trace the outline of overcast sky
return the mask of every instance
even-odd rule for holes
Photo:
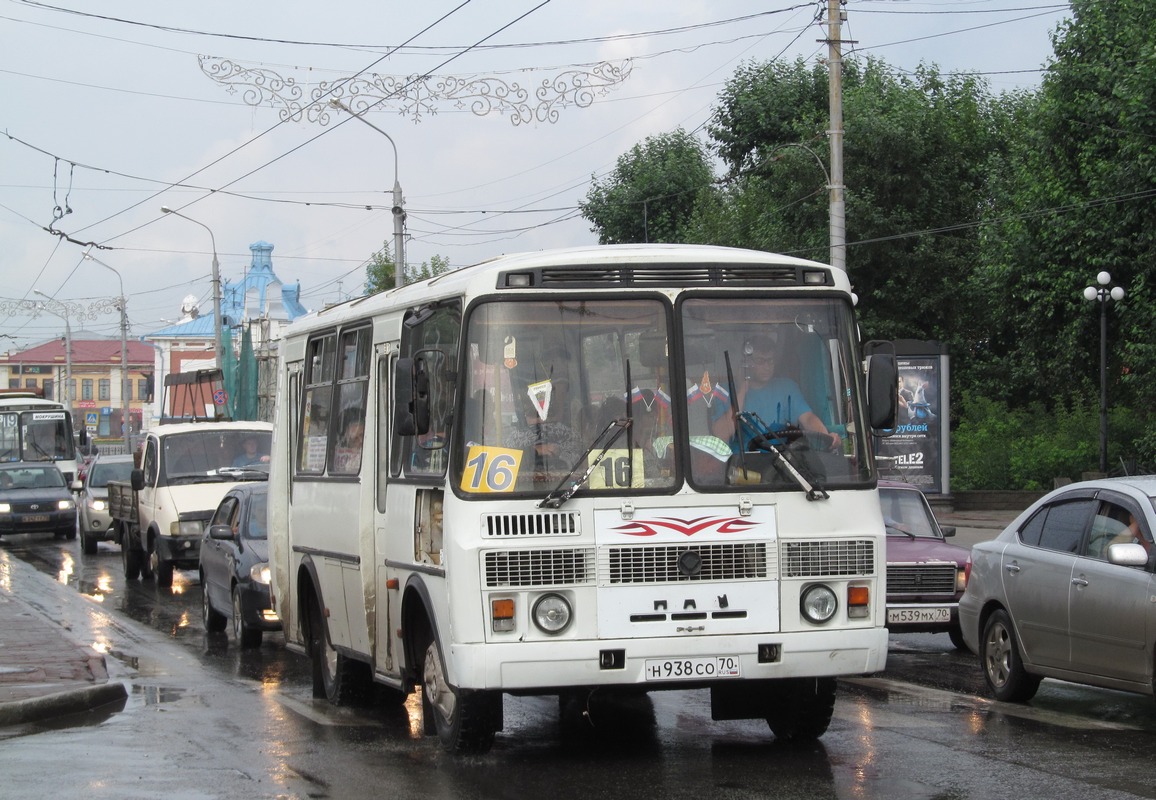
[[[255,241],[273,243],[273,269],[286,284],[300,282],[306,308],[362,293],[367,259],[394,235],[390,195],[396,178],[403,189],[407,214],[407,263],[417,265],[437,254],[459,267],[505,253],[597,242],[577,208],[595,176],[604,177],[621,154],[646,137],[676,129],[702,132],[725,80],[745,61],[825,57],[825,0],[427,0],[421,3],[374,0],[205,0],[180,4],[135,0],[0,0],[0,246],[0,310],[41,292],[86,309],[120,293],[114,273],[82,257],[86,243],[95,243],[94,256],[122,275],[133,337],[149,333],[177,319],[182,298],[192,295],[211,312],[211,230],[224,280],[241,280]],[[995,91],[1037,86],[1052,52],[1050,36],[1068,12],[1068,4],[1033,0],[847,0],[844,55],[871,54],[904,71],[932,62],[942,70],[981,73]],[[0,315],[0,349],[21,349],[62,333],[63,323],[55,316]],[[390,140],[343,112],[310,102],[331,87],[379,102],[364,117],[390,136]],[[118,316],[107,310],[94,319],[72,320],[73,332],[118,333]],[[589,98],[553,89],[574,75],[599,89]],[[531,91],[521,110],[505,100],[520,87]],[[160,212],[162,204],[177,209],[210,229]]]

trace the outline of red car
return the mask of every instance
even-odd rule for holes
[[[887,626],[892,633],[927,632],[947,632],[955,648],[966,649],[959,624],[958,605],[968,581],[971,567],[970,550],[944,541],[955,534],[955,527],[940,527],[924,495],[916,486],[880,480],[879,489],[887,536]]]

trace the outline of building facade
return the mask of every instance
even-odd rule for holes
[[[227,357],[237,358],[243,336],[247,330],[251,338],[260,375],[269,377],[258,381],[260,418],[266,418],[264,410],[271,412],[273,387],[271,379],[281,327],[307,312],[299,301],[300,285],[285,286],[273,272],[271,254],[275,246],[263,241],[250,244],[251,258],[242,280],[235,282],[223,278],[221,309]],[[165,413],[172,413],[174,408],[164,409],[164,376],[215,367],[214,317],[212,313],[201,313],[195,297],[189,297],[182,303],[180,320],[171,326],[143,335],[142,341],[147,342],[153,354],[153,370],[156,376],[156,387],[146,423],[151,425]]]
[[[8,352],[0,356],[0,382],[9,389],[27,389],[43,393],[44,398],[57,400],[72,408],[75,427],[85,426],[91,435],[101,438],[123,438],[123,401],[120,339],[90,337],[82,332],[72,335],[70,353],[65,339],[54,339],[18,352]],[[153,348],[148,344],[130,340],[127,344],[127,394],[131,433],[138,433],[153,402],[154,380]],[[66,392],[66,388],[69,365],[71,365],[71,388]]]

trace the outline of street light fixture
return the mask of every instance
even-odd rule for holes
[[[90,251],[85,253],[84,258],[92,261],[110,270],[117,275],[120,293],[116,303],[120,313],[121,365],[122,384],[121,388],[122,410],[122,428],[126,454],[132,454],[131,435],[131,421],[129,399],[129,389],[130,383],[128,373],[126,297],[124,293],[122,277],[118,270],[91,255]]]
[[[210,236],[213,254],[212,259],[213,313],[214,319],[213,323],[214,349],[216,365],[218,369],[224,370],[224,357],[222,337],[221,288],[218,255],[212,230],[205,224],[167,206],[161,206],[161,211],[166,214],[172,214],[198,225],[208,231]]]
[[[70,321],[67,314],[56,311],[44,304],[40,304],[40,308],[45,311],[61,318],[65,324],[65,362],[64,403],[71,417],[72,411],[72,343]],[[67,309],[67,307],[55,298],[39,290],[34,289],[33,292]]]
[[[1107,456],[1108,426],[1107,407],[1107,372],[1106,368],[1107,352],[1106,346],[1107,334],[1107,301],[1110,299],[1118,302],[1124,298],[1125,290],[1119,286],[1109,287],[1111,276],[1107,271],[1100,271],[1097,276],[1098,286],[1087,286],[1082,294],[1087,301],[1100,301],[1100,472],[1107,474],[1108,461]]]
[[[354,118],[365,124],[387,138],[393,148],[395,159],[395,179],[392,195],[392,209],[394,227],[395,271],[395,286],[400,287],[404,285],[405,258],[404,237],[404,202],[402,194],[402,189],[399,182],[398,151],[395,143],[390,135],[351,110],[338,99],[330,99],[329,105],[347,112]]]

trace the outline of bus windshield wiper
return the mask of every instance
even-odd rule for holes
[[[581,456],[566,477],[538,504],[539,508],[557,509],[570,499],[588,479],[604,458],[609,450],[625,431],[632,427],[632,419],[620,418],[610,422],[602,432],[598,434]],[[581,475],[577,477],[582,465],[588,461],[590,454],[599,449],[598,454]]]
[[[808,500],[829,499],[829,495],[821,486],[813,485],[784,455],[781,444],[775,439],[775,433],[756,413],[743,411],[735,415],[741,425],[749,428],[754,434],[748,439],[746,444],[769,453],[774,457],[775,464],[802,488],[806,493]],[[740,428],[739,439],[742,450],[742,433]]]

